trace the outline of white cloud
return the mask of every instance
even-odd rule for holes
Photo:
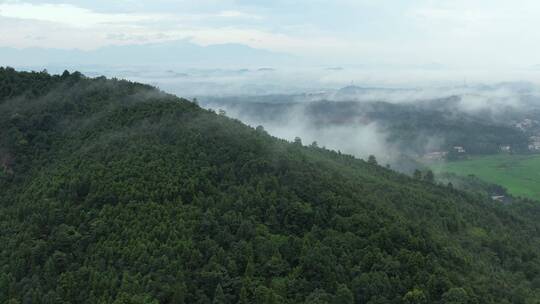
[[[412,0],[408,1],[338,0],[332,2],[320,0],[276,1],[230,0],[145,0],[135,1],[75,0],[64,3],[60,0],[0,1],[0,18],[3,17],[0,40],[2,46],[24,47],[31,46],[90,49],[113,44],[125,44],[189,38],[198,44],[236,43],[314,58],[321,62],[348,63],[424,64],[434,62],[456,67],[531,66],[540,63],[540,42],[529,33],[540,25],[536,12],[540,11],[540,2],[524,0],[517,4],[502,0],[450,1]]]
[[[82,8],[68,4],[35,4],[12,2],[0,4],[0,16],[4,17],[58,23],[74,27],[90,27],[109,24],[133,24],[144,21],[154,21],[165,18],[165,15],[149,14],[140,14],[98,13],[88,9]]]
[[[92,49],[111,44],[124,44],[183,39],[189,39],[198,44],[205,45],[227,43],[239,43],[258,48],[265,48],[284,52],[301,53],[308,49],[318,50],[343,47],[343,42],[330,37],[295,37],[285,33],[273,32],[251,27],[234,25],[222,25],[210,26],[212,19],[241,19],[260,20],[264,17],[237,10],[224,10],[212,13],[149,14],[102,13],[68,4],[35,4],[16,2],[0,3],[0,15],[3,25],[0,29],[0,46],[30,47],[35,46],[47,47]],[[24,37],[40,37],[40,39],[24,39]]]
[[[237,18],[252,19],[259,20],[263,19],[261,16],[257,15],[234,10],[226,10],[218,13],[214,16],[226,18]]]
[[[39,46],[44,47],[92,49],[111,44],[123,44],[147,42],[157,42],[166,40],[189,39],[197,43],[205,45],[220,43],[242,43],[250,46],[283,49],[285,44],[294,44],[292,39],[283,34],[276,34],[257,29],[231,25],[212,25],[220,20],[262,20],[261,16],[237,10],[223,10],[215,12],[196,13],[184,12],[178,13],[172,12],[148,14],[99,12],[69,4],[53,4],[47,3],[35,4],[16,1],[0,2],[0,17],[2,26],[0,30],[0,46],[23,47]],[[40,39],[24,39],[24,37],[40,37]]]

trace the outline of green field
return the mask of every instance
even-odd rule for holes
[[[484,181],[501,185],[505,187],[512,195],[540,199],[540,155],[516,155],[501,154],[497,155],[473,157],[467,160],[455,161],[432,165],[431,166],[436,173],[449,172],[461,175],[468,175],[473,174]]]

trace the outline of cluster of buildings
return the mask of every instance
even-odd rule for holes
[[[514,128],[515,127],[523,131],[527,131],[539,123],[538,122],[527,118],[528,119],[523,119],[523,120],[514,124]]]
[[[429,161],[438,161],[445,160],[450,152],[444,151],[433,151],[435,152],[431,152],[424,154],[423,159]],[[460,146],[455,146],[453,147],[452,148],[452,152],[459,154],[464,154],[466,153],[466,149],[464,147]]]
[[[540,133],[538,133],[540,126],[540,121],[535,120],[527,118],[513,124],[513,126],[524,132],[530,132],[538,134],[530,137],[528,147],[529,151],[540,151]]]
[[[501,147],[500,145],[500,150],[503,152],[511,152],[511,146],[509,145],[502,145]]]
[[[540,136],[532,136],[531,138],[530,136],[529,150],[534,151],[540,151]]]
[[[466,153],[466,151],[464,147],[460,146],[454,146],[453,148],[456,153]]]
[[[449,152],[454,153],[459,155],[463,155],[466,153],[466,149],[461,146],[453,146],[450,152],[446,151],[435,151],[424,154],[422,158],[428,161],[439,161],[447,159]],[[529,137],[529,143],[528,147],[529,151],[540,152],[540,135],[538,135]],[[504,153],[511,153],[513,149],[511,145],[500,145],[499,150]]]
[[[431,161],[440,161],[446,159],[446,157],[448,154],[448,152],[444,151],[436,151],[434,152],[427,153],[422,157],[426,160]]]

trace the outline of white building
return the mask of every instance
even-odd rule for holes
[[[436,151],[434,152],[427,153],[422,157],[426,160],[430,160],[434,161],[443,160],[445,159],[448,153],[449,152],[443,151]]]
[[[464,153],[467,151],[463,148],[465,147],[459,146],[454,146],[453,149],[458,153]]]
[[[502,145],[504,146],[500,146],[500,150],[503,152],[510,152],[511,150],[511,146],[507,145]]]

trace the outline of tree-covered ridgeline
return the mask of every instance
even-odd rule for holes
[[[201,108],[194,103],[159,91],[149,86],[115,79],[87,78],[78,73],[54,75],[0,68],[0,276],[0,303],[537,303],[540,298],[540,208],[536,202],[523,200],[507,206],[476,195],[437,185],[424,178],[415,179],[341,153],[273,138],[261,128],[253,129],[240,122]]]

